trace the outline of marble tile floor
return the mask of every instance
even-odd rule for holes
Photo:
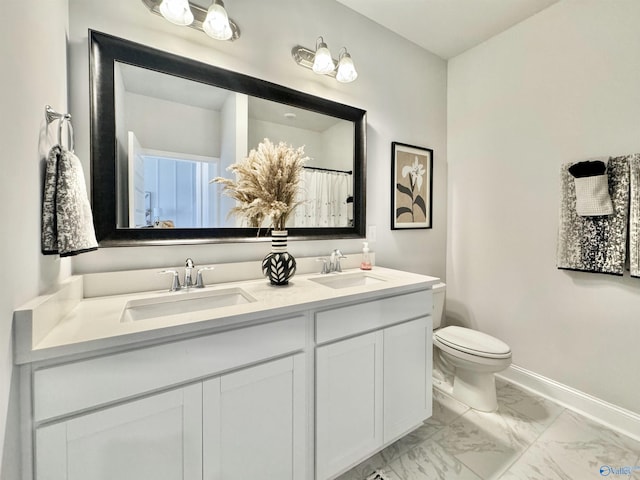
[[[391,480],[445,479],[450,480],[533,480],[640,479],[640,442],[610,429],[542,397],[533,394],[510,383],[497,380],[498,410],[492,414],[474,411],[434,388],[433,415],[422,426],[341,476],[336,480],[362,480],[379,468]]]

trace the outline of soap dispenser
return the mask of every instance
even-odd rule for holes
[[[371,270],[372,268],[368,244],[368,242],[363,242],[362,256],[360,268],[362,270]]]

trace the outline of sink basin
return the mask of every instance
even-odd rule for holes
[[[171,293],[158,297],[129,301],[123,311],[121,321],[125,322],[142,320],[184,313],[189,313],[229,306],[244,304],[257,301],[251,295],[239,288],[227,288],[229,289],[182,293]]]
[[[352,287],[373,285],[378,283],[385,282],[386,280],[366,272],[355,272],[353,273],[346,273],[330,274],[320,277],[311,278],[310,280],[325,286],[336,289],[348,288]]]

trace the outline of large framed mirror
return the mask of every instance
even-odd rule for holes
[[[150,245],[254,241],[266,236],[266,229],[249,228],[242,221],[227,214],[233,203],[211,179],[218,176],[230,177],[227,167],[243,158],[265,138],[275,143],[283,141],[295,147],[303,146],[309,159],[305,166],[301,203],[287,225],[292,240],[332,238],[361,238],[365,236],[366,162],[366,111],[339,103],[95,31],[90,31],[91,143],[91,171],[92,203],[97,237],[101,246]]]

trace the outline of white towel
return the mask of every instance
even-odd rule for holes
[[[58,254],[62,257],[75,255],[97,249],[98,245],[96,240],[91,209],[87,196],[83,171],[81,163],[75,154],[56,144],[50,151],[46,163],[42,217],[42,254]]]
[[[585,177],[574,178],[576,199],[576,211],[579,216],[596,216],[609,215],[613,214],[613,205],[609,193],[609,187],[608,174]]]

